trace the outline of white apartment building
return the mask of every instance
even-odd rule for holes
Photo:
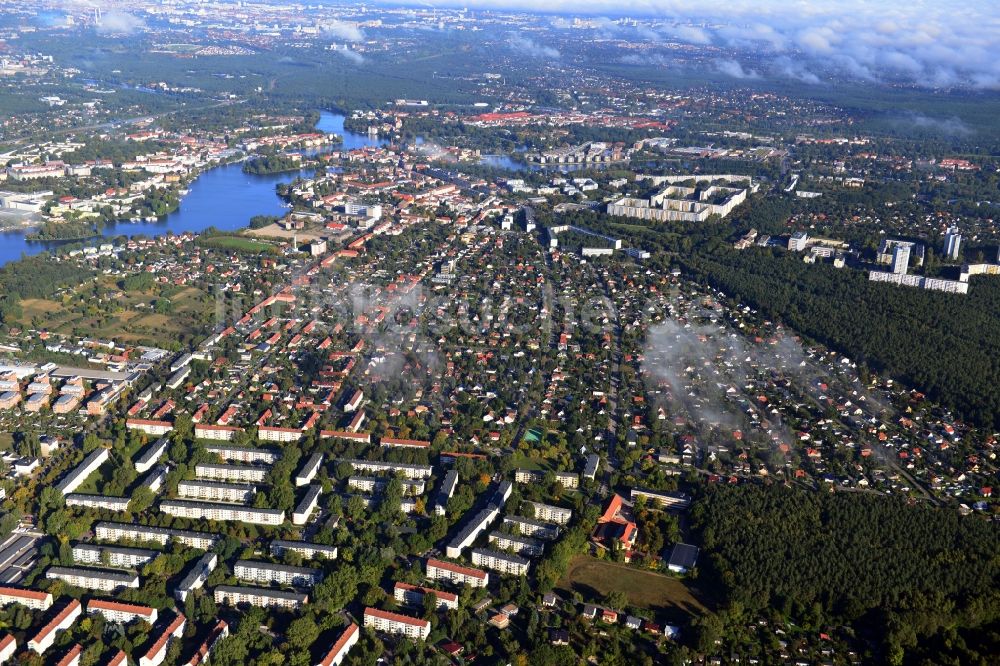
[[[404,635],[411,638],[426,640],[430,632],[430,622],[409,616],[368,607],[364,612],[364,626],[369,627],[381,632]]]
[[[308,459],[297,474],[295,478],[295,483],[296,487],[308,485],[316,476],[322,464],[323,458],[323,454],[319,453],[314,453]]]
[[[14,635],[8,633],[4,635],[2,639],[0,639],[0,664],[7,663],[15,653],[17,650],[17,644]]]
[[[217,604],[229,603],[233,605],[248,604],[253,606],[278,607],[292,609],[300,607],[308,601],[308,595],[304,594],[261,588],[229,586],[217,586],[214,590],[214,597]]]
[[[67,506],[76,506],[118,512],[123,512],[128,510],[129,498],[112,496],[72,493],[65,496],[65,502]]]
[[[150,562],[159,555],[159,551],[147,549],[98,545],[90,543],[77,543],[72,546],[72,554],[74,562],[85,564],[101,565],[122,568],[137,568]]]
[[[376,461],[368,461],[352,459],[342,459],[337,462],[349,463],[356,471],[359,471],[379,474],[392,473],[400,473],[407,478],[414,479],[426,479],[431,477],[434,469],[428,465],[416,465]]]
[[[151,625],[155,623],[158,616],[157,610],[151,607],[140,605],[119,602],[111,600],[92,599],[87,602],[86,610],[87,614],[102,614],[109,622],[127,624],[137,620],[143,620]]]
[[[246,465],[205,464],[196,464],[195,470],[196,476],[203,479],[208,479],[249,483],[260,483],[264,481],[268,472],[268,468]]]
[[[165,659],[170,642],[181,637],[187,620],[183,614],[178,614],[157,638],[146,652],[139,660],[139,666],[159,666]]]
[[[471,559],[473,564],[505,574],[522,575],[526,574],[530,565],[529,560],[501,551],[477,548],[471,551]]]
[[[394,599],[402,605],[419,606],[423,604],[424,598],[427,594],[434,594],[437,601],[437,609],[457,609],[458,605],[459,599],[457,594],[441,590],[411,585],[403,582],[396,582],[394,588]]]
[[[352,622],[340,635],[328,652],[323,656],[316,666],[339,666],[343,661],[350,650],[358,641],[360,637],[360,630],[357,624]]]
[[[108,449],[103,448],[99,448],[87,455],[82,462],[61,481],[56,487],[64,496],[72,493],[94,472],[109,459],[110,454]]]
[[[136,471],[140,474],[145,473],[151,469],[161,457],[165,455],[169,444],[169,440],[163,436],[147,447],[135,458],[134,463]]]
[[[543,482],[547,473],[541,470],[516,469],[515,474],[515,481],[520,484],[537,484]],[[555,481],[560,483],[564,488],[573,489],[578,488],[579,484],[579,478],[577,474],[570,472],[554,472],[553,475]]]
[[[139,576],[133,572],[92,568],[53,566],[46,570],[45,577],[49,579],[58,579],[76,587],[111,592],[123,588],[139,588]]]
[[[447,472],[441,484],[435,504],[434,509],[436,515],[446,515],[448,500],[453,496],[458,480],[458,474],[456,470],[452,469]]]
[[[67,605],[27,642],[28,648],[41,655],[50,648],[59,632],[68,629],[82,613],[82,606],[79,600],[73,598]]]
[[[184,545],[205,550],[211,549],[219,539],[218,535],[209,533],[124,523],[102,522],[96,525],[95,530],[96,538],[103,541],[128,541],[156,543],[160,545],[166,545],[171,539],[175,539]]]
[[[283,442],[295,442],[300,441],[303,436],[303,430],[292,428],[266,427],[262,426],[258,428],[258,439],[262,441]]]
[[[446,546],[446,555],[451,558],[459,558],[464,550],[475,542],[481,532],[487,528],[499,516],[499,509],[494,505],[490,505],[485,509],[480,511],[465,523],[461,529]]]
[[[317,507],[322,488],[319,484],[313,484],[308,487],[303,498],[295,508],[292,515],[292,523],[296,525],[305,525],[308,521],[310,516]]]
[[[375,493],[384,491],[389,482],[387,478],[363,476],[351,476],[348,480],[348,487],[367,493]],[[427,485],[423,479],[403,479],[401,481],[404,495],[409,496],[414,496],[423,494]]]
[[[431,558],[427,560],[426,571],[426,577],[431,580],[443,580],[455,583],[465,584],[475,587],[487,587],[489,576],[487,572],[469,567],[465,567],[440,560]]]
[[[218,642],[229,635],[229,625],[223,620],[219,620],[210,633],[190,658],[183,666],[200,666],[209,662],[209,658],[212,651]]]
[[[270,552],[272,556],[280,557],[287,551],[295,552],[307,559],[314,559],[320,555],[330,560],[337,559],[338,553],[338,547],[301,541],[273,540],[270,545]]]
[[[542,541],[521,536],[500,532],[492,532],[488,538],[491,545],[498,549],[503,550],[512,551],[519,555],[531,557],[542,555],[544,548]]]
[[[0,587],[0,608],[15,603],[23,605],[36,610],[47,610],[52,606],[53,600],[51,593],[31,589],[5,586]]]
[[[691,497],[683,493],[677,492],[655,491],[637,488],[633,488],[630,492],[630,497],[633,502],[640,497],[644,498],[647,503],[647,507],[653,508],[657,507],[665,509],[683,509],[689,507],[691,502]]]
[[[182,603],[186,600],[187,595],[197,589],[201,588],[207,580],[210,573],[216,568],[218,561],[218,556],[214,553],[206,553],[196,562],[180,582],[174,592],[174,596]]]
[[[246,463],[262,463],[268,465],[272,465],[280,459],[280,452],[271,448],[236,446],[212,445],[207,445],[205,448],[207,452],[217,455],[225,460]]]
[[[521,516],[506,516],[503,520],[504,526],[514,530],[523,535],[546,540],[553,540],[557,538],[560,532],[559,526],[553,524],[535,520]]]
[[[140,431],[155,437],[159,437],[167,434],[173,430],[172,423],[167,421],[140,419],[128,419],[126,422],[127,429]]]
[[[524,502],[525,505],[530,508],[533,517],[537,519],[561,525],[567,524],[572,519],[572,510],[547,504],[532,502]]]
[[[187,518],[220,521],[235,521],[253,524],[277,526],[285,522],[285,511],[274,509],[262,509],[229,504],[188,500],[165,500],[160,503],[160,511],[170,515]]]
[[[178,483],[177,492],[179,496],[183,498],[246,504],[252,500],[258,489],[254,486],[245,484],[234,484],[221,482],[190,480],[183,480]]]
[[[199,439],[217,441],[231,441],[236,434],[244,430],[238,427],[206,424],[196,424],[194,428],[195,437]]]
[[[261,584],[272,584],[277,583],[286,585],[310,587],[321,581],[323,576],[322,571],[314,568],[298,567],[259,561],[239,560],[234,564],[234,575],[241,580]]]

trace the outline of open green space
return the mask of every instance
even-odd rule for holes
[[[669,616],[685,615],[689,616],[700,615],[708,609],[700,594],[679,579],[653,572],[636,569],[622,564],[600,560],[588,555],[579,555],[573,559],[564,578],[558,582],[558,589],[568,592],[579,592],[586,601],[599,603],[603,597],[613,591],[624,592],[632,606],[665,613]]]

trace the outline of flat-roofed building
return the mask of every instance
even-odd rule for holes
[[[218,620],[206,638],[196,649],[190,658],[184,662],[183,666],[199,666],[208,662],[211,653],[218,642],[229,635],[229,625],[223,620]]]
[[[158,666],[164,662],[170,642],[181,637],[187,620],[183,614],[177,613],[173,619],[156,637],[145,653],[139,660],[139,666]]]
[[[396,582],[394,588],[394,599],[401,604],[412,606],[420,606],[424,601],[426,594],[433,594],[437,600],[437,609],[457,609],[459,600],[458,595],[454,593],[436,589],[412,585],[404,582]]]
[[[434,510],[436,515],[445,515],[448,502],[453,495],[457,486],[458,478],[458,472],[453,469],[447,472],[441,484],[435,503]]]
[[[72,493],[65,496],[65,502],[67,506],[75,506],[117,512],[124,512],[128,510],[129,498],[103,495],[97,495]]]
[[[380,446],[384,448],[391,448],[395,447],[402,448],[429,449],[431,442],[426,440],[419,440],[383,437],[380,441]]]
[[[179,602],[184,603],[188,595],[195,590],[201,588],[207,580],[210,573],[216,568],[218,561],[218,556],[214,553],[205,553],[195,562],[176,588],[174,592],[175,597]]]
[[[209,464],[196,464],[195,473],[198,478],[206,479],[252,483],[260,483],[264,481],[268,472],[268,468],[248,465],[235,465]]]
[[[369,607],[364,610],[364,626],[386,633],[404,635],[411,638],[426,640],[430,632],[431,625],[428,621],[401,614]]]
[[[140,482],[140,485],[147,487],[154,493],[159,492],[165,485],[167,475],[169,470],[165,464],[156,464]]]
[[[5,586],[0,587],[0,606],[6,606],[14,603],[23,605],[36,610],[47,610],[52,606],[53,600],[51,593],[42,591],[24,588]]]
[[[69,628],[82,613],[82,606],[79,600],[71,599],[68,604],[58,611],[27,643],[28,648],[41,655],[51,647],[58,633]]]
[[[642,497],[646,502],[648,508],[677,509],[684,509],[689,507],[691,503],[691,497],[683,493],[678,492],[658,491],[649,490],[638,488],[633,488],[630,492],[631,499],[634,503],[637,498]]]
[[[300,607],[308,601],[308,595],[299,593],[260,588],[229,586],[217,586],[214,590],[214,597],[217,604],[229,603],[233,605],[248,604],[253,606],[278,607],[291,609]]]
[[[339,636],[331,647],[318,662],[316,666],[339,666],[343,661],[350,650],[358,641],[360,637],[360,629],[358,625],[352,622]]]
[[[543,482],[546,477],[546,472],[542,470],[517,469],[515,472],[515,481],[520,484],[538,484]],[[576,489],[579,485],[579,477],[575,473],[569,472],[554,472],[553,477],[554,481],[558,482],[565,488]]]
[[[307,485],[315,478],[322,464],[323,458],[323,454],[319,453],[313,453],[307,460],[297,474],[295,478],[295,483],[296,487]]]
[[[194,428],[195,437],[199,439],[217,441],[231,441],[236,434],[243,432],[243,428],[231,426],[204,424],[197,424]]]
[[[426,575],[429,580],[442,580],[469,585],[473,587],[486,587],[489,579],[488,573],[484,571],[451,563],[446,561],[431,558],[427,560]]]
[[[530,561],[521,557],[502,551],[480,548],[476,548],[471,550],[471,559],[473,564],[505,574],[520,575],[525,575],[529,569]]]
[[[277,526],[285,522],[285,512],[277,509],[262,509],[230,504],[187,500],[164,500],[159,505],[160,511],[169,515],[187,518],[212,520],[225,522],[229,521],[242,522],[252,524]]]
[[[273,540],[270,545],[270,552],[272,556],[279,557],[289,551],[297,553],[308,559],[314,559],[318,557],[322,557],[332,560],[336,559],[338,555],[338,550],[336,546],[332,546],[302,541]]]
[[[134,465],[137,472],[142,474],[150,470],[157,462],[162,457],[166,454],[169,443],[169,439],[162,437],[146,447],[134,460]]]
[[[292,516],[292,523],[296,525],[305,525],[308,521],[310,516],[317,507],[322,488],[318,483],[308,486],[303,497],[294,510]]]
[[[111,592],[123,588],[139,588],[139,578],[136,573],[117,570],[77,567],[52,566],[44,572],[47,579],[58,579],[76,587]]]
[[[600,458],[598,454],[589,454],[585,463],[583,474],[584,477],[590,480],[595,480],[600,461]]]
[[[280,459],[281,455],[280,451],[273,448],[259,447],[234,446],[216,445],[207,445],[205,448],[208,453],[217,455],[224,460],[245,463],[260,463],[268,465],[272,465]]]
[[[176,540],[184,545],[205,550],[209,550],[216,544],[220,537],[216,534],[187,530],[183,530],[126,523],[100,522],[95,527],[96,538],[103,541],[130,541],[142,543],[156,543],[162,546],[168,544],[172,540]]]
[[[158,616],[156,608],[140,605],[120,602],[112,600],[92,599],[87,602],[86,610],[87,614],[102,614],[109,622],[126,624],[138,620],[144,621],[152,625],[156,622]]]
[[[494,505],[489,505],[466,522],[446,547],[446,556],[453,558],[460,557],[465,548],[469,547],[478,537],[480,533],[488,527],[499,516],[499,509]]]
[[[235,484],[222,482],[190,480],[183,480],[178,483],[177,494],[182,498],[246,504],[252,500],[257,491],[257,487],[246,484]]]
[[[110,546],[88,543],[77,543],[72,546],[72,554],[74,562],[82,564],[88,564],[108,566],[122,568],[137,568],[149,563],[158,556],[161,552],[149,549]]]
[[[85,482],[87,478],[109,459],[110,454],[108,449],[103,448],[99,448],[86,456],[83,461],[64,477],[56,487],[64,496],[72,493],[81,485]]]
[[[501,550],[510,551],[522,556],[532,557],[542,555],[544,550],[544,545],[542,541],[530,538],[503,532],[493,531],[488,538],[489,542],[496,548]]]
[[[367,493],[379,493],[385,490],[391,479],[384,477],[356,476],[352,476],[348,478],[348,487]],[[423,494],[426,488],[426,482],[422,479],[400,479],[404,496],[414,496]]]
[[[388,473],[398,473],[410,479],[426,479],[431,477],[434,469],[428,465],[416,465],[410,464],[375,461],[368,461],[353,459],[342,459],[337,462],[350,464],[356,471],[385,474]]]
[[[567,524],[572,519],[572,510],[556,506],[541,503],[525,501],[524,504],[530,511],[533,517],[537,519],[561,525]]]
[[[521,516],[511,515],[503,517],[503,526],[522,535],[547,540],[553,540],[559,537],[560,531],[560,527],[557,525]]]
[[[277,583],[287,585],[310,587],[321,581],[323,577],[322,571],[318,569],[292,566],[267,562],[246,560],[238,560],[233,567],[234,575],[241,580],[261,584],[270,584]]]
[[[301,440],[304,434],[302,430],[297,428],[270,427],[262,426],[258,428],[258,439],[262,441],[283,442],[296,442]]]

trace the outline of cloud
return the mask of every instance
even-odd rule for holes
[[[559,51],[553,47],[540,44],[529,38],[518,33],[512,33],[509,37],[508,44],[512,49],[530,57],[552,60],[558,59],[560,55]]]
[[[995,1],[933,0],[813,0],[790,3],[785,0],[730,0],[724,4],[695,0],[551,0],[541,4],[538,0],[412,0],[410,4],[432,7],[467,7],[471,10],[495,9],[520,10],[557,16],[628,17],[638,20],[645,40],[651,33],[697,45],[719,45],[752,51],[756,58],[787,59],[766,70],[813,83],[827,73],[870,81],[894,81],[930,87],[965,87],[1000,90],[1000,18]],[[601,19],[598,28],[607,33],[625,27],[611,19]],[[788,60],[800,66],[787,67]]]
[[[347,48],[337,49],[334,52],[354,64],[362,64],[365,60],[363,55],[357,52]]]
[[[898,125],[907,125],[922,129],[928,129],[934,132],[950,136],[969,136],[975,132],[959,118],[954,116],[947,118],[933,118],[920,113],[912,112],[906,112],[894,122]]]
[[[128,35],[143,30],[147,27],[145,22],[141,19],[133,15],[126,12],[114,9],[103,11],[101,21],[97,28],[98,34],[107,34]]]
[[[754,70],[745,70],[741,64],[737,61],[729,59],[719,59],[714,62],[714,68],[718,72],[731,77],[739,79],[755,79],[760,78],[759,73]]]
[[[820,83],[820,77],[811,71],[801,62],[796,61],[788,57],[783,56],[776,59],[773,64],[775,72],[780,76],[798,80],[802,82],[815,85]]]
[[[364,41],[366,38],[364,33],[356,24],[340,21],[334,21],[323,24],[322,28],[324,34],[331,37],[355,43]]]

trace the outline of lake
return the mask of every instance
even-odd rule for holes
[[[276,184],[293,180],[300,173],[293,172],[259,176],[242,173],[242,163],[236,163],[205,171],[189,185],[189,194],[183,197],[179,209],[157,222],[121,223],[105,227],[101,236],[106,237],[143,235],[153,236],[171,233],[200,232],[209,227],[227,231],[234,231],[246,227],[251,217],[258,215],[283,215],[287,210],[276,194]],[[22,255],[33,255],[58,247],[61,242],[28,241],[22,232],[0,233],[0,265],[20,259]],[[352,149],[385,144],[386,140],[344,131],[344,115],[323,111],[316,126],[318,130],[343,136],[343,149]],[[306,175],[313,173],[311,168],[299,172]],[[96,238],[89,242],[95,243],[100,241]]]

